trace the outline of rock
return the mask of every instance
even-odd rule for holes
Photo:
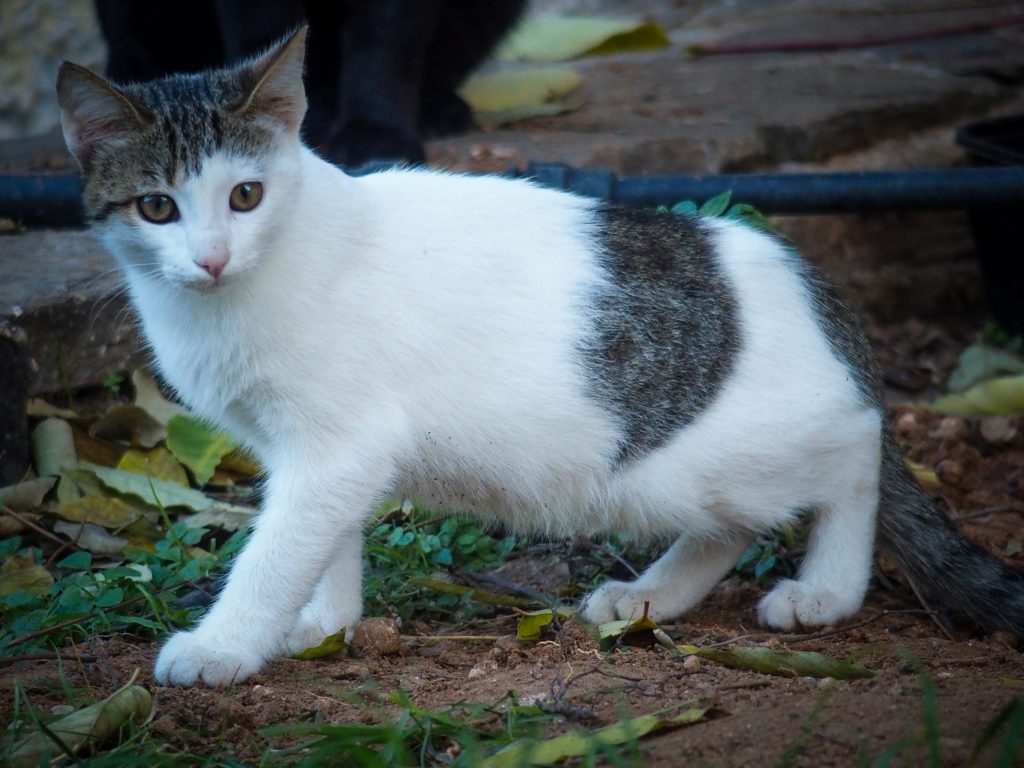
[[[947,416],[941,420],[939,424],[929,433],[930,437],[937,439],[960,441],[966,438],[969,433],[969,428],[962,418]]]
[[[1011,442],[1016,436],[1018,431],[1014,421],[1008,417],[1004,416],[994,416],[980,419],[980,431],[983,438],[991,444],[997,445]]]
[[[689,655],[683,661],[683,669],[691,673],[699,671],[702,666],[702,661],[699,656],[693,655]]]
[[[400,652],[402,647],[401,636],[397,623],[394,619],[381,617],[371,617],[363,621],[356,629],[352,638],[351,647],[358,656],[379,656],[392,655]]]
[[[100,383],[108,371],[122,371],[141,366],[146,360],[126,298],[120,291],[123,279],[115,261],[92,236],[80,230],[32,230],[19,235],[0,237],[0,322],[25,334],[25,347],[29,352],[27,388],[29,395],[52,392]]]

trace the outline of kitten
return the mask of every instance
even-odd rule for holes
[[[97,13],[109,48],[108,75],[118,81],[149,80],[177,72],[196,72],[256,54],[307,18],[312,30],[305,77],[310,107],[305,120],[303,139],[331,160],[356,168],[373,159],[424,160],[421,137],[463,132],[472,126],[471,111],[455,90],[519,18],[526,4],[525,0],[321,0],[286,2],[275,0],[180,0],[171,15],[165,7],[121,0],[96,0]]]
[[[776,629],[831,624],[857,612],[869,584],[877,513],[881,540],[923,596],[982,625],[1024,634],[1024,576],[963,539],[915,483],[885,427],[876,369],[858,324],[813,269],[769,236],[736,223],[620,209],[522,181],[400,169],[352,179],[302,146],[304,29],[271,51],[235,68],[118,87],[73,64],[63,65],[57,82],[66,139],[85,176],[85,206],[93,227],[121,263],[160,371],[190,406],[245,440],[270,471],[264,508],[217,601],[195,629],[172,636],[156,660],[156,678],[165,684],[226,684],[247,678],[277,654],[297,652],[360,620],[361,530],[378,501],[401,494],[549,535],[589,535],[621,530],[677,540],[636,582],[605,582],[585,601],[584,615],[594,622],[640,616],[647,601],[654,620],[673,618],[697,605],[755,536],[810,508],[818,513],[798,579],[780,581],[759,604],[760,621]]]

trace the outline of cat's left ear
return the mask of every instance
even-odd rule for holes
[[[239,73],[243,83],[249,88],[248,95],[235,111],[239,113],[253,112],[265,115],[280,123],[289,131],[297,133],[306,111],[307,103],[302,79],[307,26],[302,26],[288,38],[255,60],[244,65]]]

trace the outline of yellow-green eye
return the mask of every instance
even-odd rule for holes
[[[230,206],[234,211],[245,212],[253,209],[261,202],[263,191],[262,183],[253,181],[240,183],[233,188],[230,197]]]
[[[159,194],[147,194],[137,199],[137,207],[143,218],[152,223],[164,224],[178,219],[178,209],[173,199],[167,195]]]

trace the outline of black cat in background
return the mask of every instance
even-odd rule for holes
[[[310,0],[287,2],[267,0],[179,0],[172,6],[121,0],[96,0],[100,24],[109,48],[108,76],[118,82],[149,80],[174,72],[189,72],[220,66],[256,53],[305,21],[309,23],[306,82],[310,108],[303,127],[305,140],[332,161],[353,168],[375,159],[423,161],[422,138],[464,131],[473,124],[469,107],[454,91],[520,17],[527,0]]]

